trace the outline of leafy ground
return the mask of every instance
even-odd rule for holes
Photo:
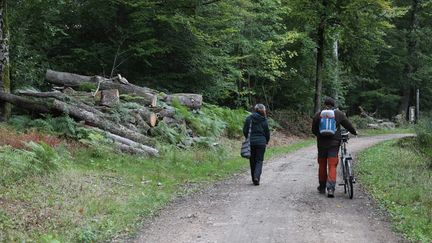
[[[415,242],[432,242],[432,168],[430,165],[431,158],[426,156],[418,150],[414,138],[401,140],[400,142],[394,141],[386,142],[365,151],[359,157],[360,162],[357,168],[359,178],[361,182],[378,202],[389,212],[396,230],[405,234],[408,239]]]
[[[196,148],[190,151],[167,147],[162,158],[152,159],[114,153],[101,147],[78,147],[67,151],[56,149],[52,156],[44,159],[48,161],[56,157],[57,168],[50,168],[48,173],[27,173],[20,178],[11,178],[0,185],[0,241],[22,241],[49,242],[56,240],[63,242],[87,242],[108,240],[113,237],[132,233],[140,227],[140,219],[154,213],[175,197],[189,193],[247,168],[248,162],[238,156],[239,141],[226,140],[219,146],[211,149],[205,148]],[[311,144],[312,140],[303,140],[290,145],[276,146],[268,150],[267,158],[292,151]],[[5,167],[15,159],[11,157],[3,157],[1,167]],[[5,147],[2,154],[12,154],[19,151],[12,147]],[[38,161],[44,166],[43,159],[33,154],[28,164]],[[26,160],[25,155],[36,153],[30,148],[19,160]]]

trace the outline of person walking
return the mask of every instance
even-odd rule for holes
[[[357,132],[350,121],[347,118],[345,114],[336,108],[334,99],[329,97],[324,100],[324,109],[321,111],[316,113],[313,119],[312,126],[312,133],[317,137],[318,157],[318,162],[319,166],[318,175],[319,185],[317,189],[320,193],[324,194],[327,187],[327,194],[330,198],[334,197],[334,194],[336,182],[339,148],[342,137],[341,134],[341,126],[342,126],[355,136]]]
[[[247,117],[244,123],[243,129],[243,133],[246,139],[249,135],[250,137],[251,155],[249,159],[250,161],[251,174],[252,180],[254,185],[259,185],[262,172],[262,169],[266,147],[270,139],[270,133],[268,124],[266,116],[266,107],[262,104],[256,104],[254,108],[255,112],[251,115]]]

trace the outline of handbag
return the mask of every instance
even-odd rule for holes
[[[252,125],[252,121],[251,119],[250,123],[248,135],[244,142],[242,142],[241,150],[240,153],[241,157],[249,159],[251,155],[250,141],[250,137]]]

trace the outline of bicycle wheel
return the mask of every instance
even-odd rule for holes
[[[346,180],[347,176],[345,175],[347,174],[346,171],[343,155],[341,155],[340,162],[340,177],[342,182],[338,184],[340,185],[338,186],[344,186],[344,192],[346,195],[347,191],[346,184],[347,186]]]
[[[351,162],[348,158],[345,162],[345,164],[347,173],[346,182],[345,184],[347,189],[348,195],[350,199],[353,199],[354,192],[353,183],[353,176],[352,171]]]
[[[348,181],[347,186],[348,191],[348,195],[350,199],[353,199],[354,192],[353,187],[353,181],[351,177]]]

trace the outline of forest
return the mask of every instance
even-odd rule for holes
[[[119,73],[135,84],[157,89],[167,93],[180,92],[202,93],[206,102],[234,108],[248,108],[256,102],[265,103],[271,110],[284,109],[299,111],[312,115],[324,96],[336,97],[340,107],[350,115],[359,114],[359,106],[384,118],[392,118],[396,115],[406,113],[409,106],[415,105],[415,91],[420,88],[420,110],[425,111],[432,109],[432,52],[430,36],[432,32],[432,1],[422,0],[353,0],[345,1],[315,0],[162,0],[158,1],[142,0],[91,0],[87,1],[71,0],[18,0],[9,2],[7,11],[10,34],[10,75],[12,89],[27,87],[45,88],[44,75],[47,68],[75,73],[111,77]]]
[[[171,216],[166,222],[180,222],[178,227],[194,228],[196,221],[203,224],[197,228],[215,227],[239,237],[253,219],[252,227],[271,230],[262,236],[272,236],[292,232],[278,226],[289,227],[304,241],[314,242],[325,232],[312,227],[308,219],[326,220],[321,224],[333,227],[339,218],[341,230],[329,236],[362,242],[397,242],[388,239],[401,239],[414,242],[431,242],[432,238],[432,79],[432,0],[0,0],[0,242],[146,242],[143,227],[157,227],[159,213],[175,209],[179,213],[186,214],[176,200],[193,209],[194,203],[218,206],[207,209],[200,206],[191,214]],[[311,119],[327,97],[332,97],[360,133],[347,144],[353,152],[354,175],[357,179],[354,201],[348,200],[341,189],[337,189],[335,204],[316,193],[316,142],[311,133]],[[245,119],[257,102],[266,105],[271,137],[265,154],[262,186],[254,187],[246,177],[249,161],[239,156]],[[274,213],[246,212],[261,204]],[[246,218],[233,218],[231,214],[241,212],[230,206],[241,207]],[[149,242],[174,242],[182,228],[174,228],[174,240],[154,240]],[[206,233],[198,235],[194,231],[190,243],[205,239]],[[322,214],[314,206],[327,204],[333,206]],[[169,236],[163,223],[159,237]],[[285,225],[271,224],[271,217],[277,222],[289,222]],[[221,222],[213,221],[215,215],[223,217]],[[321,239],[332,243],[332,237]]]

